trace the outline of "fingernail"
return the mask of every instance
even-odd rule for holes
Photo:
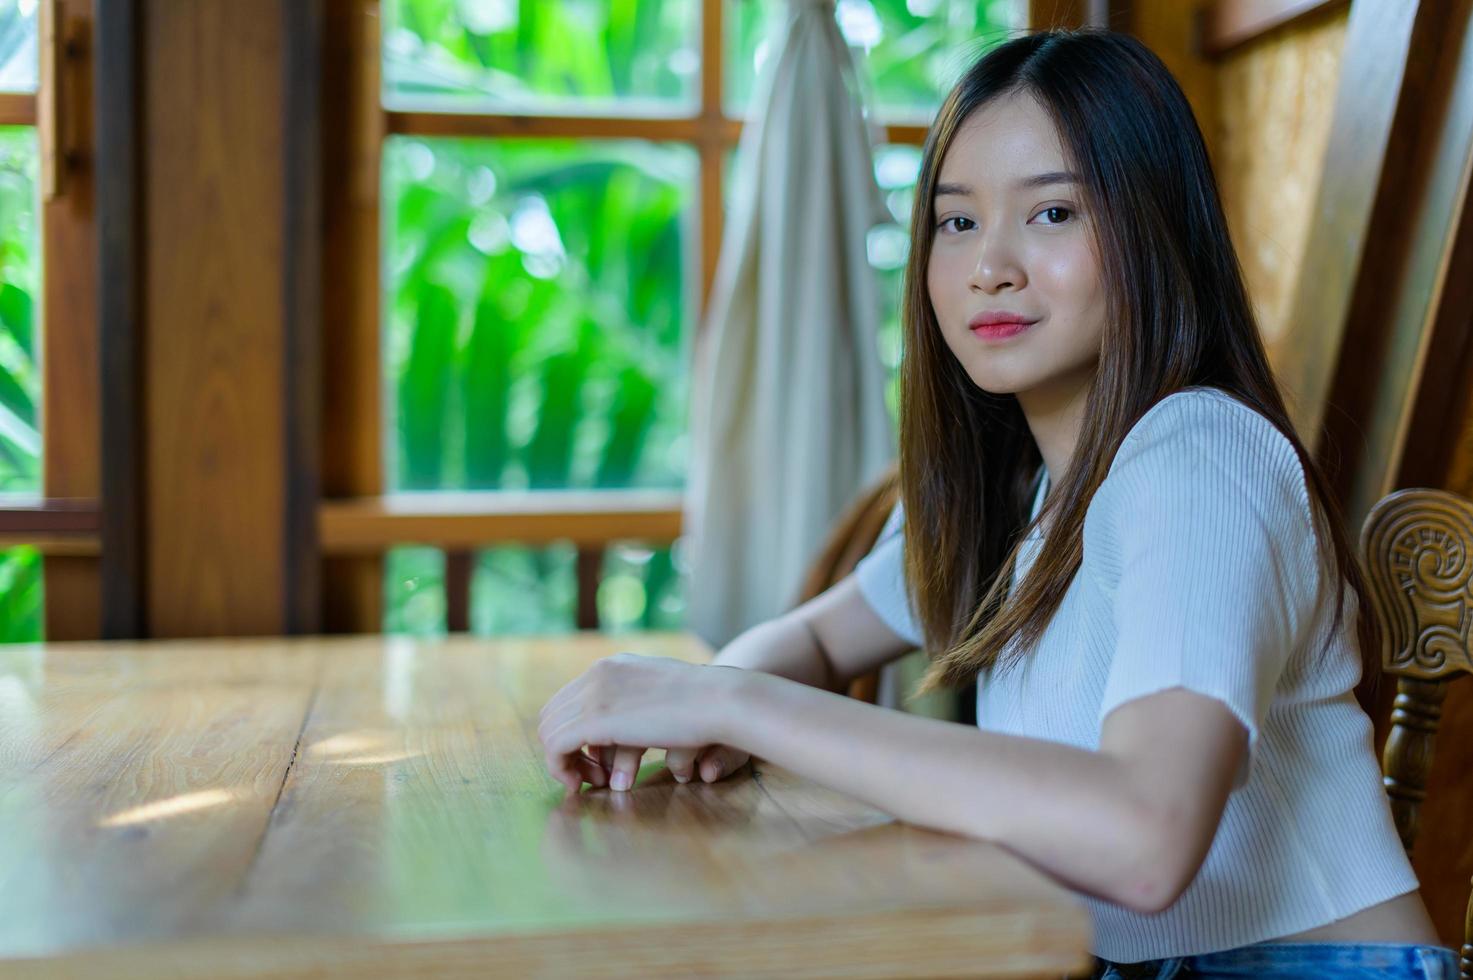
[[[711,778],[713,781],[721,776],[723,772],[723,764],[718,761],[713,761],[710,766]]]
[[[628,789],[632,781],[630,776],[626,771],[618,770],[613,773],[611,780],[611,787],[617,791],[623,791]]]
[[[677,773],[673,774],[676,781],[683,784],[689,782],[690,776]]]

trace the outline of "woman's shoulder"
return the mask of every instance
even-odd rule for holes
[[[1263,413],[1228,392],[1216,388],[1196,387],[1175,392],[1157,402],[1133,425],[1121,443],[1090,508],[1148,518],[1151,507],[1172,496],[1198,513],[1211,508],[1246,506],[1264,518],[1272,516],[1297,523],[1310,515],[1310,500],[1304,467],[1291,440]]]
[[[1110,474],[1128,468],[1201,469],[1206,463],[1235,472],[1258,469],[1271,471],[1280,476],[1297,477],[1301,483],[1304,471],[1297,452],[1287,437],[1265,414],[1221,388],[1191,387],[1170,394],[1149,408],[1126,434],[1111,463]]]

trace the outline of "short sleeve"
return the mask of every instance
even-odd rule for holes
[[[878,617],[897,635],[918,647],[924,643],[912,611],[904,575],[903,538],[903,509],[898,501],[888,517],[873,548],[856,566],[853,574],[861,594]]]
[[[1235,778],[1235,788],[1245,783],[1260,729],[1286,663],[1314,616],[1318,583],[1315,539],[1302,468],[1291,444],[1265,417],[1224,395],[1193,392],[1171,396],[1149,411],[1122,443],[1105,484],[1105,560],[1100,565],[1111,578],[1115,645],[1099,711],[1100,724],[1120,704],[1170,688],[1185,688],[1220,701],[1239,719],[1249,735],[1249,752]]]

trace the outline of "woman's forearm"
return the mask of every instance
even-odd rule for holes
[[[1060,743],[981,731],[971,727],[890,710],[758,674],[745,680],[727,718],[728,744],[867,803],[907,823],[999,843],[1082,891],[1148,912],[1160,903],[1168,855],[1163,853],[1149,814],[1132,794],[1119,759]]]
[[[826,691],[833,691],[835,681],[826,656],[813,634],[797,617],[789,615],[761,623],[743,632],[723,648],[712,662],[716,665],[741,667],[771,674]]]

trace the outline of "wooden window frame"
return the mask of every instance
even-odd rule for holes
[[[378,159],[385,136],[631,139],[677,142],[692,146],[698,155],[698,262],[700,273],[700,325],[715,275],[723,228],[723,170],[726,156],[739,142],[744,121],[726,115],[722,102],[725,30],[723,0],[701,0],[699,108],[694,116],[564,116],[446,112],[383,107],[378,55],[378,4],[369,0],[341,0],[337,4],[338,27],[356,40],[329,54],[329,87],[352,94],[357,104],[340,129],[327,135],[325,153],[354,167],[329,209],[326,262],[330,276],[352,266],[356,295],[328,299],[325,321],[328,350],[346,342],[350,377],[327,378],[325,432],[352,433],[352,446],[340,451],[324,441],[324,497],[318,510],[317,536],[326,563],[323,582],[326,628],[357,632],[381,628],[382,553],[397,545],[420,544],[442,548],[446,555],[447,630],[467,630],[473,549],[511,542],[539,544],[571,539],[578,547],[578,628],[597,628],[596,590],[603,551],[614,542],[632,539],[664,544],[678,539],[682,529],[682,491],[383,493],[381,471],[377,294]],[[919,145],[925,141],[926,125],[891,124],[882,126],[888,143]],[[373,252],[363,249],[363,233],[376,233]],[[357,229],[354,242],[332,229]],[[355,6],[362,28],[347,27]],[[332,144],[357,151],[333,153]]]
[[[0,509],[0,548],[35,546],[43,556],[45,637],[50,640],[91,639],[100,635],[101,473],[97,311],[98,287],[93,151],[93,67],[95,15],[91,0],[42,0],[37,10],[40,76],[36,93],[0,93],[0,125],[35,127],[38,140],[38,219],[41,272],[36,328],[42,351],[42,492],[6,498]]]

